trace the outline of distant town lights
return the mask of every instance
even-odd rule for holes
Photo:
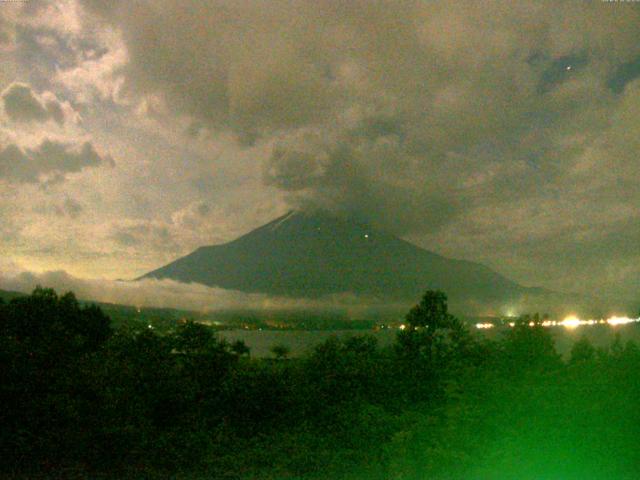
[[[611,325],[619,325],[638,322],[640,321],[640,317],[639,319],[632,319],[628,317],[620,317],[614,316],[607,319],[607,323]]]
[[[478,323],[475,325],[477,329],[487,329],[494,328],[495,325],[492,323]]]
[[[577,316],[573,315],[567,317],[558,324],[567,328],[575,328],[583,324],[581,320],[576,317]]]
[[[625,325],[632,323],[640,323],[640,318],[632,318],[624,316],[612,316],[606,319],[591,319],[583,320],[574,315],[569,315],[560,321],[550,320],[545,320],[541,322],[536,322],[530,321],[523,324],[532,327],[536,326],[551,327],[561,326],[570,329],[574,329],[580,326],[589,326],[607,324],[611,326]],[[478,329],[491,329],[498,325],[491,323],[476,323],[475,326]],[[508,327],[512,328],[516,326],[516,322],[508,322]]]

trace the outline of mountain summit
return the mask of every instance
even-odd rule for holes
[[[226,244],[202,247],[189,254],[140,278],[166,278],[184,282],[194,282],[238,291],[292,297],[313,298],[346,292],[383,299],[415,300],[428,288],[445,290],[453,301],[473,302],[502,301],[514,298],[531,290],[515,283],[482,265],[468,261],[450,259],[418,247],[391,234],[372,228],[366,224],[350,221],[321,212],[292,211]]]

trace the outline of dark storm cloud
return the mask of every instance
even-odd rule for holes
[[[14,144],[7,145],[0,149],[0,179],[18,183],[38,183],[47,178],[63,179],[67,174],[81,171],[86,168],[103,165],[114,166],[114,160],[108,155],[102,156],[95,149],[91,143],[87,142],[78,146],[46,139],[35,148],[22,149]]]
[[[70,67],[76,62],[78,53],[78,46],[72,44],[72,38],[60,31],[45,25],[41,25],[25,23],[18,23],[15,27],[15,50],[22,60],[30,64],[32,73],[37,73],[44,76],[54,74],[57,69]],[[27,2],[31,4],[41,3],[44,7],[45,2]],[[47,12],[42,12],[46,18]]]
[[[64,121],[64,114],[61,103],[54,98],[44,99],[38,98],[29,85],[18,83],[13,83],[1,94],[5,112],[9,119],[14,121],[31,122],[43,122],[51,119],[61,125]]]
[[[366,136],[379,142],[375,143],[355,143],[350,135],[334,144],[318,143],[308,138],[297,144],[287,143],[275,146],[272,156],[266,164],[265,177],[266,182],[292,194],[291,202],[301,208],[312,208],[318,206],[357,218],[400,233],[427,225],[434,228],[448,222],[460,208],[452,191],[447,191],[438,185],[438,178],[424,178],[422,188],[413,188],[412,179],[404,178],[388,169],[393,165],[398,168],[411,163],[404,158],[390,158],[397,155],[398,136],[379,134]]]
[[[88,9],[121,31],[130,57],[126,72],[128,90],[142,94],[161,94],[173,112],[190,115],[198,125],[214,130],[231,130],[239,139],[272,142],[275,146],[265,168],[267,183],[288,192],[292,204],[310,204],[365,216],[399,232],[431,231],[454,219],[461,208],[473,208],[501,175],[519,182],[520,163],[528,161],[538,170],[537,176],[563,182],[564,164],[557,172],[545,152],[557,152],[562,138],[606,125],[614,93],[606,84],[615,69],[622,69],[618,77],[629,78],[624,66],[640,55],[640,10],[619,6],[544,2],[509,5],[498,2],[467,2],[463,5],[416,2],[298,2],[138,2],[83,2]],[[525,194],[515,183],[507,194],[500,189],[489,197],[519,196]],[[469,158],[463,170],[452,170],[452,156]]]

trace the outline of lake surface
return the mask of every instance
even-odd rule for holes
[[[219,336],[230,342],[237,340],[242,340],[250,347],[252,357],[265,357],[272,356],[270,349],[275,345],[284,345],[290,348],[290,356],[300,356],[312,350],[314,346],[333,336],[343,337],[369,335],[377,339],[380,346],[387,346],[392,344],[395,340],[398,330],[388,329],[376,331],[370,330],[303,331],[299,330],[233,330],[219,331]],[[613,342],[618,332],[624,345],[630,339],[640,344],[640,324],[627,325],[613,326],[606,325],[582,326],[572,329],[560,327],[554,327],[549,330],[556,342],[556,348],[558,352],[564,355],[568,354],[574,342],[585,335],[595,347],[606,347]],[[478,331],[472,328],[473,334],[493,339],[499,339],[507,329],[495,328],[496,329]]]

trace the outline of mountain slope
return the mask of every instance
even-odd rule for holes
[[[3,301],[8,302],[13,299],[16,298],[21,297],[27,295],[24,293],[15,291],[1,290],[0,288],[0,297]]]
[[[344,292],[390,299],[416,299],[426,288],[437,288],[446,291],[452,299],[480,302],[513,298],[531,290],[520,286],[482,265],[467,261],[449,259],[420,248],[388,233],[374,230],[367,225],[345,220],[322,213],[291,212],[233,241],[220,245],[202,247],[189,254],[140,278],[168,278],[184,282],[193,282],[246,292],[256,292],[282,296],[311,298]]]

